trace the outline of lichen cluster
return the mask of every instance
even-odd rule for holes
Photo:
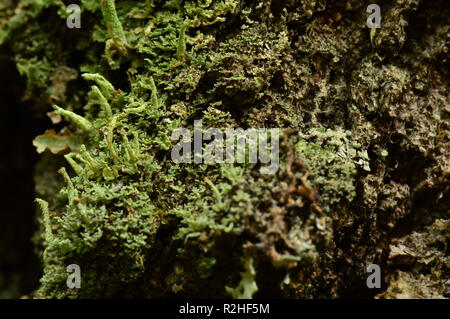
[[[38,214],[42,227],[34,242],[42,254],[44,274],[36,296],[44,298],[165,297],[344,297],[356,294],[372,297],[449,297],[448,221],[450,209],[450,130],[449,77],[450,11],[446,1],[396,0],[377,1],[383,10],[382,28],[372,33],[366,26],[366,1],[227,0],[169,1],[156,0],[134,1],[80,0],[82,29],[67,29],[66,22],[68,1],[50,0],[0,1],[0,48],[10,55],[27,84],[23,95],[33,106],[30,112],[50,118],[49,130],[33,140],[38,152],[44,153],[36,171],[36,192],[43,214]],[[204,128],[281,128],[280,149],[280,168],[275,175],[260,175],[259,164],[177,164],[171,160],[172,132],[178,127],[193,128],[194,120],[202,120]],[[385,288],[373,292],[365,286],[367,264],[377,263],[385,270]],[[82,289],[67,289],[67,265],[79,264],[82,272]],[[394,260],[405,255],[411,260],[407,270]]]

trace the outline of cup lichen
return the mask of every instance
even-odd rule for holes
[[[390,297],[398,284],[414,290],[414,285],[424,281],[416,270],[400,276],[387,275],[384,291],[365,290],[365,264],[376,263],[387,267],[389,253],[382,248],[403,236],[412,236],[419,252],[421,243],[444,242],[439,235],[425,235],[447,227],[450,209],[450,181],[449,72],[448,45],[449,9],[444,0],[432,4],[419,0],[378,2],[388,8],[381,30],[372,37],[365,25],[367,3],[359,1],[254,1],[232,0],[184,1],[81,1],[83,26],[80,30],[67,30],[63,2],[55,0],[23,0],[0,12],[0,50],[8,50],[27,83],[25,94],[34,112],[42,117],[54,107],[53,115],[63,116],[65,125],[82,143],[81,147],[56,156],[67,159],[57,188],[38,170],[36,187],[44,218],[44,231],[37,236],[36,246],[45,246],[41,284],[35,295],[42,298],[185,297],[343,297],[351,295]],[[171,160],[172,132],[181,127],[192,129],[195,120],[203,120],[204,128],[281,128],[279,170],[271,176],[259,173],[259,164],[243,163],[212,164],[176,163]],[[432,283],[438,283],[436,290],[427,284],[428,295],[448,297],[448,260],[440,255],[449,248],[435,249],[441,266],[419,262],[422,269],[433,269]],[[66,288],[67,265],[79,264],[83,276],[81,289]],[[64,66],[68,70],[62,85],[51,80]],[[40,165],[43,172],[56,170],[45,155]]]

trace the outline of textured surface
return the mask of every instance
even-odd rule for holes
[[[36,195],[49,203],[49,220],[35,238],[36,247],[41,247],[44,273],[37,297],[156,297],[173,296],[218,297],[449,297],[449,264],[450,159],[449,82],[450,9],[446,1],[396,0],[378,2],[382,9],[382,28],[373,33],[366,27],[367,1],[228,0],[180,1],[117,1],[115,11],[110,1],[81,0],[82,29],[67,29],[64,1],[49,0],[0,1],[0,48],[12,58],[26,82],[24,97],[31,106],[29,112],[44,118],[49,111],[55,130],[64,126],[64,132],[48,131],[34,141],[38,151],[49,150],[36,169]],[[259,165],[174,164],[170,157],[172,131],[179,127],[191,127],[201,118],[205,127],[284,128],[281,140],[281,167],[275,175],[259,175]],[[369,290],[366,286],[366,265],[379,263],[385,276],[382,290]],[[75,263],[82,267],[82,290],[66,289],[66,266]],[[45,227],[52,235],[44,239]]]

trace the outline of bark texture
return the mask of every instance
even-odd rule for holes
[[[449,298],[449,277],[450,217],[450,59],[450,7],[446,0],[378,0],[382,16],[381,29],[369,29],[366,24],[368,1],[282,0],[115,1],[81,0],[81,29],[66,26],[68,1],[50,0],[25,0],[21,1],[0,1],[0,52],[14,62],[25,83],[22,91],[30,116],[51,119],[32,142],[42,156],[35,170],[36,191],[43,213],[36,211],[41,226],[33,241],[42,256],[43,273],[36,297],[106,298],[115,297],[264,297],[319,298],[353,297],[380,298]],[[172,132],[179,127],[192,129],[195,120],[203,120],[203,128],[281,128],[279,169],[273,176],[260,174],[260,164],[178,164],[171,161]],[[367,265],[379,264],[383,272],[382,289],[367,289]],[[71,264],[81,266],[82,289],[67,289],[67,266]],[[0,245],[2,257],[8,251]]]

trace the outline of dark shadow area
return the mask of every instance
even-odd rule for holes
[[[26,83],[19,75],[14,62],[0,56],[0,69],[1,73],[0,82],[0,298],[17,298],[29,294],[38,287],[38,282],[40,275],[40,267],[38,258],[34,253],[31,238],[37,227],[35,220],[34,187],[33,176],[37,155],[32,144],[33,139],[39,131],[42,123],[35,119],[30,105],[22,102],[20,98]]]

